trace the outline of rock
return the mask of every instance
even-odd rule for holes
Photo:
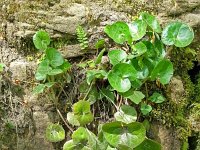
[[[15,80],[25,81],[27,78],[27,72],[26,74],[28,64],[27,62],[23,62],[15,61],[16,62],[11,62],[10,65],[10,70],[12,74],[12,79]]]
[[[185,93],[185,91],[183,83],[181,79],[179,78],[181,77],[173,77],[171,80],[169,87],[170,87],[171,100],[175,102],[177,104],[181,103],[184,97]]]
[[[180,150],[181,148],[181,143],[177,136],[176,136],[175,132],[173,128],[168,129],[163,125],[162,125],[157,122],[153,122],[155,123],[151,123],[151,130],[150,128],[151,134],[151,138],[152,138],[159,142],[162,146],[162,150]]]
[[[47,126],[50,122],[50,119],[49,121],[48,116],[46,112],[41,111],[37,111],[33,113],[33,118],[35,122],[36,130],[35,135],[33,139],[33,143],[32,143],[33,145],[32,150],[36,150],[40,149],[45,150],[52,150],[54,149],[51,143],[47,141],[45,137],[45,133]]]

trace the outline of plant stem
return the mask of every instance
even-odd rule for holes
[[[60,111],[57,107],[56,110],[60,117],[62,119],[64,123],[73,134],[73,130],[65,120]]]

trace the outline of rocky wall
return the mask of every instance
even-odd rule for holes
[[[132,17],[136,16],[140,11],[147,10],[157,15],[159,20],[163,26],[170,21],[177,20],[181,20],[191,25],[195,32],[195,39],[192,46],[197,54],[191,60],[198,60],[200,36],[200,0],[30,0],[0,0],[0,62],[6,63],[6,74],[0,85],[0,141],[0,149],[7,150],[7,149],[30,150],[50,150],[57,149],[52,144],[47,142],[44,137],[44,133],[47,125],[50,121],[49,114],[50,112],[48,108],[50,102],[44,98],[33,96],[31,93],[33,87],[34,75],[37,63],[37,52],[34,48],[32,41],[32,37],[35,32],[40,29],[44,29],[50,33],[54,43],[62,53],[64,57],[72,60],[84,54],[79,45],[76,38],[75,30],[78,25],[82,25],[88,33],[90,45],[90,53],[93,53],[94,43],[100,38],[104,37],[103,29],[105,25],[118,20],[130,21]],[[170,150],[181,149],[182,145],[178,137],[173,135],[174,127],[167,128],[161,123],[155,123],[159,130],[155,136],[163,145],[163,150]],[[180,77],[176,77],[172,80],[171,87],[171,98],[178,101],[185,99],[184,94],[186,94],[184,88],[186,83]],[[8,137],[8,133],[12,133],[12,138]],[[19,79],[20,83],[16,83]],[[196,129],[198,133],[199,128]]]

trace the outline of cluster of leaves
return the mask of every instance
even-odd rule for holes
[[[54,76],[65,73],[66,72],[70,69],[71,66],[69,62],[63,58],[63,57],[59,51],[53,48],[49,47],[48,47],[50,43],[50,37],[48,33],[42,30],[41,30],[37,32],[36,33],[33,37],[33,42],[35,46],[37,49],[42,51],[43,55],[43,57],[41,61],[38,66],[35,76],[35,78],[39,81],[43,81],[43,83],[42,83],[35,87],[35,88],[33,91],[34,94],[38,94],[42,93],[45,89],[45,88],[49,88],[53,86],[55,83]]]
[[[83,28],[82,26],[78,26],[76,29],[77,38],[80,44],[81,49],[84,50],[88,48],[88,41],[87,34]]]
[[[119,21],[105,27],[105,32],[120,48],[112,50],[108,50],[105,46],[105,40],[97,41],[96,48],[101,50],[95,61],[89,62],[85,65],[80,65],[85,69],[87,65],[91,66],[87,71],[86,80],[80,87],[80,92],[85,94],[84,98],[73,104],[72,111],[67,114],[67,119],[70,124],[78,127],[77,130],[72,133],[72,139],[64,144],[63,150],[133,150],[161,150],[161,144],[147,138],[146,135],[147,127],[145,122],[141,123],[137,122],[140,111],[143,115],[147,115],[151,112],[153,103],[161,103],[165,101],[165,97],[159,91],[154,91],[152,95],[149,96],[148,91],[147,82],[152,81],[164,85],[168,84],[173,74],[173,65],[169,59],[165,58],[166,52],[165,45],[171,46],[182,47],[188,46],[192,41],[194,37],[193,31],[188,25],[181,22],[173,22],[166,26],[163,31],[157,19],[149,13],[143,12],[137,19],[130,23]],[[49,43],[48,39],[38,43],[34,39],[34,43],[38,49],[46,49],[46,56],[39,66],[36,75],[37,79],[41,80],[45,80],[47,76],[56,75],[62,68],[64,62],[57,51],[47,48],[46,43]],[[96,135],[89,130],[86,125],[90,123],[94,120],[94,115],[90,109],[90,105],[103,98],[106,99],[114,105],[117,111],[114,114],[115,121],[103,124],[99,124],[98,129],[98,134]],[[65,135],[64,129],[59,124],[51,124],[47,129],[46,135],[48,140],[52,142],[57,142],[65,139]],[[105,51],[109,51],[106,56],[109,60],[110,63],[106,65],[101,62]],[[142,89],[145,85],[146,89],[146,94],[143,94]],[[99,81],[109,84],[98,85]],[[43,38],[46,34],[42,34],[39,39]],[[54,69],[55,74],[51,73]],[[37,35],[33,37],[36,39]],[[140,109],[138,114],[138,108]]]

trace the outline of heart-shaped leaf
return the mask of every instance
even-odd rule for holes
[[[132,52],[134,57],[132,58],[140,56],[146,52],[147,50],[147,49],[146,45],[142,42],[140,42],[136,43],[136,44],[131,46]]]
[[[57,124],[49,124],[47,128],[46,129],[46,137],[48,141],[53,142],[57,142],[61,141],[65,139],[65,131],[61,125]]]
[[[79,122],[81,126],[83,126],[92,122],[94,117],[93,116],[93,115],[90,110],[90,103],[87,101],[83,101],[81,100],[79,101],[73,105],[73,112],[75,116]]]
[[[156,65],[151,74],[151,79],[154,80],[157,78],[163,85],[166,84],[168,84],[173,74],[173,64],[171,63],[172,62],[166,59],[161,60],[157,65]]]
[[[33,42],[36,48],[40,50],[46,50],[48,45],[50,44],[50,38],[48,33],[42,30],[38,31],[37,31],[35,35],[33,37]]]
[[[134,149],[135,150],[161,150],[162,148],[160,144],[154,141],[149,139],[145,139],[141,144]]]
[[[141,123],[137,122],[132,123],[128,124],[124,124],[121,122],[110,122],[112,123],[107,123],[103,125],[102,130],[103,130],[103,134],[107,142],[112,146],[118,149],[119,145],[123,145],[129,147],[133,149],[134,148],[141,144],[144,140],[145,139],[146,131],[144,127]]]
[[[175,45],[177,47],[185,47],[189,45],[191,43],[194,38],[194,33],[192,29],[193,28],[190,28],[187,24],[180,22],[175,22],[171,23],[165,27],[162,33],[162,42],[166,45]]]
[[[34,94],[38,94],[43,93],[44,89],[45,89],[45,85],[44,84],[40,84],[38,85],[34,88],[32,93]]]
[[[110,60],[110,62],[113,66],[121,62],[125,62],[125,61],[127,57],[127,55],[125,51],[119,49],[117,50],[113,50],[109,51],[108,56]]]
[[[152,107],[150,105],[143,103],[141,104],[141,108],[140,108],[143,115],[145,115],[149,114],[150,111],[151,113]]]
[[[68,61],[65,60],[61,66],[58,67],[64,71],[62,72],[68,71],[70,69],[71,65]]]
[[[63,150],[75,150],[76,146],[77,147],[74,143],[73,140],[69,140],[71,141],[67,141],[63,146]]]
[[[49,65],[49,61],[46,59],[44,59],[39,65],[37,69],[36,74],[35,76],[37,80],[43,80],[47,77],[46,76],[52,69]]]
[[[165,101],[165,97],[159,93],[155,92],[154,91],[153,95],[148,98],[149,100],[155,103],[161,103]]]
[[[124,97],[129,99],[136,104],[139,104],[145,96],[142,92],[138,91],[133,91],[135,90],[131,89],[130,90],[124,93],[121,94],[124,96]]]
[[[103,70],[88,70],[86,76],[86,78],[88,85],[95,79],[97,78],[98,79],[102,79],[107,76],[107,73]]]
[[[63,70],[61,69],[53,69],[47,73],[49,74],[47,75],[53,75],[51,76],[57,75],[63,73]]]
[[[162,30],[160,25],[158,21],[155,16],[148,14],[150,13],[144,12],[142,13],[141,14],[140,19],[141,17],[143,21],[144,20],[147,24],[149,26],[156,32],[159,33],[161,33]]]
[[[75,131],[74,131],[72,135],[72,140],[73,138],[74,143],[78,144],[79,143],[84,143],[82,144],[87,143],[88,139],[88,134],[85,128],[84,127],[80,127]]]
[[[128,91],[131,87],[131,81],[134,81],[136,79],[137,73],[137,72],[133,66],[129,64],[124,63],[120,63],[116,65],[115,65],[109,73],[108,76],[108,80],[110,84],[113,88],[119,92],[124,92]]]
[[[67,118],[68,122],[74,126],[80,126],[80,124],[78,120],[74,114],[75,113],[70,112],[68,113],[67,114]]]
[[[127,41],[130,43],[132,39],[131,36],[130,31],[129,33],[129,28],[127,24],[124,22],[120,21],[115,23],[114,23],[111,25],[107,25],[104,30],[106,34],[116,42],[116,43],[121,44],[122,44]]]
[[[132,40],[135,41],[140,40],[146,33],[147,24],[142,20],[136,19],[138,20],[136,20],[133,22],[129,24],[128,23],[129,27],[130,33],[132,37]]]
[[[114,114],[115,119],[118,121],[120,121],[127,124],[134,122],[137,120],[137,113],[135,109],[135,108],[132,107],[127,105],[122,105],[119,111]]]
[[[53,48],[48,48],[46,51],[46,57],[49,61],[51,66],[55,68],[58,66],[61,66],[64,62],[64,60],[60,52]]]

